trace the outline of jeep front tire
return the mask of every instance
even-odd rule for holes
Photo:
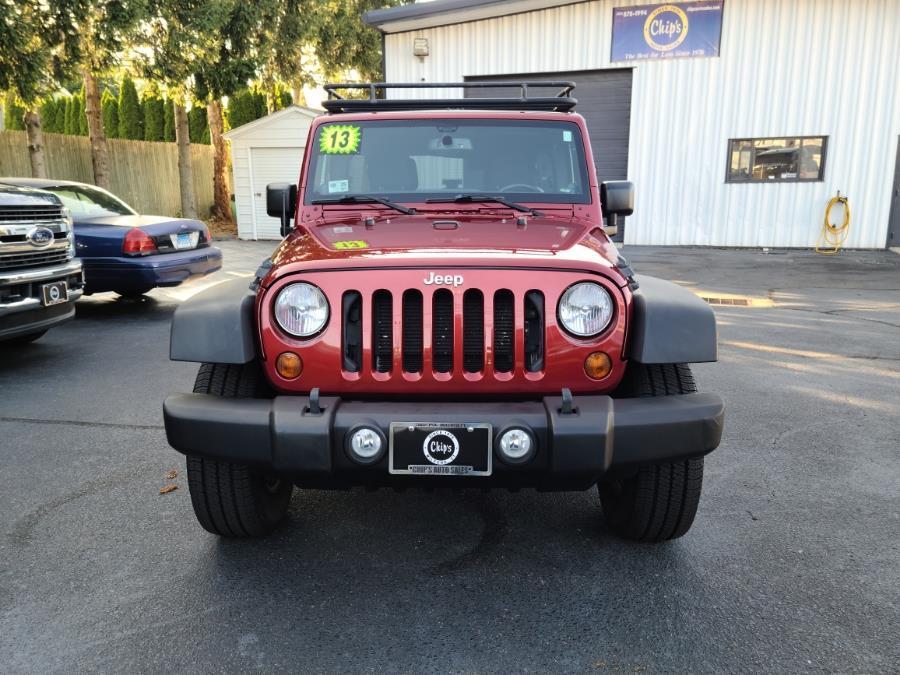
[[[219,536],[240,538],[264,536],[270,533],[286,515],[293,491],[293,484],[276,476],[269,475],[248,465],[188,455],[187,460],[188,485],[195,515],[204,529]],[[232,398],[266,398],[272,395],[256,361],[241,365],[204,363],[199,370],[193,392]]]
[[[690,529],[697,511],[702,487],[703,456],[669,463],[640,466],[634,474],[623,478],[613,478],[597,484],[603,512],[608,525],[617,534],[625,539],[648,542],[659,542],[680,537]],[[696,392],[696,386],[688,364],[648,365],[632,362],[615,396],[628,398],[671,395]]]

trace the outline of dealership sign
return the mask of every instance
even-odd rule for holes
[[[613,8],[612,61],[698,57],[714,57],[719,55],[723,7],[723,0],[702,0],[693,2],[682,2]]]

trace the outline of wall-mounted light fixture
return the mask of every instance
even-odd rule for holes
[[[429,55],[429,46],[427,38],[414,38],[413,50],[413,54],[421,60],[425,57]]]

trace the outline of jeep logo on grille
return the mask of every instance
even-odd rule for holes
[[[41,248],[49,246],[54,240],[54,235],[53,231],[45,227],[35,227],[26,234],[26,240],[34,246]]]
[[[444,275],[436,274],[432,272],[429,277],[424,279],[423,282],[426,285],[451,285],[455,287],[461,286],[464,282],[463,275]]]

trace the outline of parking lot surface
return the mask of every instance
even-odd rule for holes
[[[167,446],[160,407],[167,393],[191,390],[197,366],[167,360],[169,320],[176,306],[194,291],[235,275],[249,277],[273,244],[224,242],[225,269],[211,278],[130,302],[105,293],[79,301],[76,319],[27,347],[0,346],[0,669],[7,672],[144,671],[586,671],[599,672],[894,671],[900,669],[900,295],[900,257],[887,252],[848,252],[830,259],[809,253],[640,248],[625,250],[638,272],[673,279],[717,303],[721,362],[694,367],[700,389],[722,393],[728,406],[723,444],[707,459],[704,493],[694,528],[681,540],[658,546],[621,542],[603,526],[596,493],[298,492],[285,526],[263,541],[221,541],[200,528],[192,514],[182,458]],[[179,489],[159,494],[168,482]]]

